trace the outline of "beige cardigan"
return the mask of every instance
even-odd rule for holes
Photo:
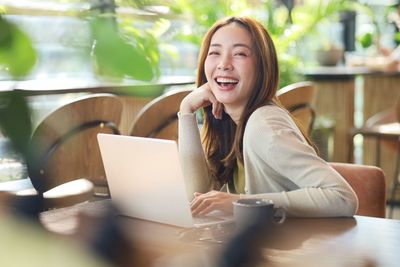
[[[243,142],[243,147],[245,178],[245,194],[241,195],[242,198],[257,197],[273,200],[276,205],[285,209],[289,216],[310,217],[353,216],[358,208],[358,201],[354,191],[341,175],[336,172],[330,165],[319,157],[305,139],[287,111],[275,105],[267,105],[256,110],[250,117],[246,125]],[[211,181],[209,176],[196,119],[194,114],[179,115],[179,149],[189,197],[193,198],[193,192],[207,192],[211,187]]]

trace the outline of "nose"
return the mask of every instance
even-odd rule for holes
[[[228,70],[232,70],[233,68],[233,66],[232,66],[230,58],[227,56],[223,56],[222,58],[221,56],[221,61],[219,63],[217,68],[219,69],[217,70],[224,70],[224,71]]]

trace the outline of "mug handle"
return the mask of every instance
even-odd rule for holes
[[[280,225],[281,224],[286,220],[286,213],[284,209],[280,208],[275,208],[275,211],[273,220],[272,220],[274,224]]]

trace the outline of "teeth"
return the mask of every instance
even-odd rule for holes
[[[215,80],[219,83],[238,83],[238,80],[229,78],[222,78],[220,77]]]

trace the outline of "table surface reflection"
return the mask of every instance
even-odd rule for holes
[[[400,220],[385,219],[361,216],[356,216],[352,218],[288,218],[283,225],[275,227],[265,235],[259,235],[262,239],[262,250],[263,266],[299,266],[299,261],[304,266],[398,266],[400,259]],[[152,252],[153,257],[157,254],[158,264],[164,260],[166,265],[179,261],[179,265],[202,266],[211,266],[222,253],[229,243],[238,235],[234,224],[218,225],[200,229],[187,229],[121,216],[120,218],[128,236]],[[48,230],[61,234],[72,235],[78,230],[78,214],[85,214],[94,216],[104,213],[110,203],[109,199],[93,202],[83,203],[70,207],[48,211],[41,214],[41,221]]]

